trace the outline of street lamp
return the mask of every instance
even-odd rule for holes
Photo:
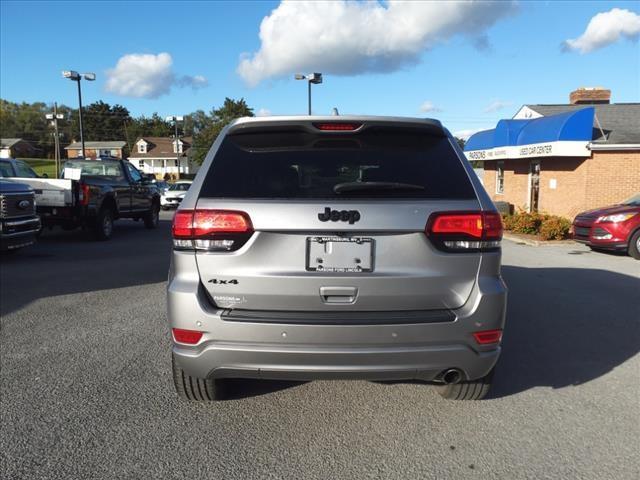
[[[185,118],[182,116],[178,116],[174,115],[172,116],[168,116],[164,119],[168,122],[173,122],[175,130],[175,137],[176,159],[176,166],[178,169],[178,178],[180,175],[180,153],[179,149],[178,126],[178,122],[182,122]]]
[[[311,108],[311,84],[319,84],[323,82],[322,73],[312,73],[307,75],[299,74],[295,74],[295,80],[308,80],[308,113],[310,116],[312,111]]]
[[[83,128],[82,113],[82,104],[81,87],[80,83],[82,78],[88,81],[95,81],[96,77],[95,73],[79,73],[75,71],[63,71],[62,73],[63,77],[71,80],[77,82],[78,95],[79,103],[79,122],[80,132],[81,148],[80,157],[84,159],[85,153],[85,149]]]

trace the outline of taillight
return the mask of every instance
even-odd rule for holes
[[[496,212],[439,212],[431,215],[426,225],[426,233],[437,248],[447,251],[483,251],[494,250],[499,247],[502,236],[502,224],[500,215]]]
[[[353,131],[358,129],[363,124],[359,123],[346,123],[329,122],[325,123],[314,123],[313,125],[318,129],[324,131]]]
[[[245,212],[233,211],[197,209],[195,210],[178,210],[175,215],[172,228],[174,248],[180,250],[229,251],[234,251],[240,248],[252,236],[253,228],[249,217]]]
[[[173,328],[172,331],[175,342],[193,345],[197,344],[203,336],[203,332],[190,330],[181,329]]]
[[[500,342],[502,338],[502,330],[498,329],[493,330],[488,330],[484,331],[474,332],[473,335],[476,341],[479,345],[483,345],[496,344]]]
[[[81,205],[85,206],[89,204],[90,193],[90,189],[89,185],[82,183],[80,185],[79,200]]]

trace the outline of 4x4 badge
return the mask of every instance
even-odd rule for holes
[[[355,210],[333,210],[329,207],[325,207],[324,213],[318,213],[318,219],[323,222],[326,222],[330,220],[334,222],[341,221],[348,221],[349,224],[353,224],[358,221],[361,217],[359,211]]]

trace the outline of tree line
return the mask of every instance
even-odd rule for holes
[[[129,154],[138,138],[147,136],[166,137],[173,136],[175,132],[172,123],[168,122],[157,113],[147,116],[133,117],[125,106],[117,104],[113,105],[99,101],[83,107],[83,125],[85,141],[126,141],[125,155]],[[54,129],[44,115],[53,112],[53,105],[42,102],[28,103],[15,103],[0,98],[0,134],[2,138],[20,138],[31,143],[36,150],[35,156],[42,158],[54,158]],[[178,124],[178,135],[182,137],[189,136],[193,137],[191,156],[195,162],[201,163],[213,142],[224,126],[236,118],[247,116],[254,116],[253,108],[249,107],[243,98],[237,100],[225,98],[223,105],[219,107],[214,107],[207,112],[199,110],[184,116],[184,121]],[[61,149],[79,139],[79,128],[78,109],[63,105],[58,105],[57,110],[64,118],[58,121]]]

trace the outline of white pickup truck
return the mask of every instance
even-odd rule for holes
[[[73,206],[73,184],[74,180],[68,179],[51,179],[44,177],[39,177],[33,169],[25,162],[18,159],[2,158],[0,161],[0,178],[10,178],[21,183],[30,185],[34,191],[36,196],[36,204],[40,207],[69,207]]]

